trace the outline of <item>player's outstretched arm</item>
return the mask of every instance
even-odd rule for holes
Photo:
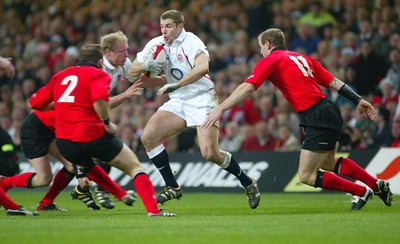
[[[130,67],[128,73],[131,77],[136,78],[140,77],[142,74],[148,71],[152,71],[161,70],[164,64],[164,63],[158,60],[154,60],[152,57],[148,57],[148,59],[143,63],[141,63],[136,59],[132,62]]]
[[[375,120],[376,114],[374,107],[369,103],[365,100],[350,87],[344,83],[344,82],[337,78],[333,78],[335,79],[330,83],[330,87],[335,90],[341,95],[345,97],[351,101],[356,105],[359,112],[364,116],[365,116],[371,120]]]
[[[142,94],[143,87],[142,89],[141,85],[144,83],[139,79],[131,85],[128,89],[121,93],[112,97],[110,97],[109,104],[110,102],[110,107],[111,109],[116,107],[128,99],[129,99],[134,96],[138,96]]]
[[[137,59],[135,59],[131,64],[129,69],[128,72],[129,76],[130,76],[136,79],[142,75],[144,71],[144,64],[137,61]]]
[[[219,120],[222,115],[224,111],[230,108],[236,104],[242,101],[249,96],[255,91],[255,88],[253,84],[244,82],[235,89],[231,95],[218,106],[214,109],[209,112],[207,118],[204,122],[202,126],[205,129],[209,128],[215,124],[215,122]]]
[[[205,53],[201,52],[196,56],[192,70],[185,75],[179,82],[167,84],[162,87],[159,89],[157,94],[161,96],[162,95],[172,92],[182,87],[195,82],[202,78],[204,75],[208,74],[209,70],[209,59],[208,57]]]
[[[130,67],[128,72],[129,76],[133,77],[134,80],[139,79],[143,82],[141,86],[145,88],[152,88],[160,86],[166,84],[166,80],[164,75],[160,76],[150,77],[145,76],[144,74],[146,71],[143,63],[139,63],[136,58],[132,63]]]
[[[357,108],[360,113],[361,114],[371,120],[375,120],[376,116],[376,112],[374,108],[370,103],[363,99],[361,99],[357,106]]]

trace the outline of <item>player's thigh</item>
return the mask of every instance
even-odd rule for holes
[[[31,159],[39,158],[47,155],[48,153],[49,146],[53,139],[47,139],[25,138],[21,138],[21,146],[23,151],[26,158]]]
[[[50,164],[50,160],[48,156],[46,154],[45,156],[39,157],[33,159],[29,159],[29,161],[33,167],[34,169],[34,170],[39,177],[45,177],[52,176],[51,168]]]
[[[331,161],[331,160],[334,156],[335,152],[334,150],[328,151],[314,151],[303,149],[302,148],[300,155],[299,169],[299,173],[300,177],[310,177],[310,175],[316,174],[316,172],[326,164]]]
[[[155,113],[154,113],[146,125],[143,132],[143,137],[151,141],[161,141],[166,138],[177,133],[185,128],[186,128],[186,122],[180,117],[171,112],[162,110],[159,110]]]
[[[198,141],[200,149],[205,148],[203,149],[209,148],[209,150],[211,149],[215,151],[219,150],[218,137],[219,139],[219,131],[217,127],[213,126],[209,128],[205,129],[200,126],[197,126],[196,129],[197,129],[197,133]]]
[[[115,167],[119,169],[125,173],[131,176],[134,176],[138,171],[142,171],[143,169],[142,165],[140,163],[138,158],[130,148],[125,144],[124,144],[121,151],[119,153],[113,160],[111,160],[108,164]]]
[[[335,165],[337,160],[336,158],[336,154],[339,143],[337,142],[334,150],[329,151],[329,153],[326,158],[324,162],[322,162],[320,168],[326,171],[334,172]]]
[[[69,172],[74,172],[74,171],[72,163],[65,159],[61,154],[59,150],[56,145],[55,141],[53,141],[49,146],[49,154],[61,162],[64,166]]]

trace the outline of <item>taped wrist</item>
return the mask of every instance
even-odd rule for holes
[[[346,84],[345,84],[339,89],[338,93],[348,99],[356,105],[358,105],[358,104],[362,98],[361,96],[356,93],[353,89]]]
[[[77,165],[74,164],[73,167],[74,165],[75,175],[76,173],[76,178],[79,178],[86,177],[86,176],[92,168],[93,166],[94,165],[86,167],[85,166]]]

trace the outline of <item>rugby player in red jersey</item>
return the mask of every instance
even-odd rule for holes
[[[37,210],[67,211],[57,206],[54,201],[61,191],[64,190],[75,176],[74,166],[61,155],[55,144],[55,121],[54,110],[50,110],[41,112],[36,110],[25,118],[21,126],[21,146],[26,157],[34,168],[35,172],[25,172],[15,176],[7,177],[0,181],[1,188],[6,191],[13,187],[31,188],[35,188],[47,186],[51,183],[53,177],[50,163],[49,154],[60,161],[65,166],[56,173],[52,185],[44,197],[37,206]],[[126,191],[110,178],[100,166],[96,165],[88,171],[86,169],[85,174],[77,175],[79,184],[82,189],[89,188],[89,181],[85,176],[107,189],[117,198],[129,206],[133,205],[134,201],[134,191]],[[81,198],[87,206],[95,210],[101,209],[91,198]]]
[[[0,206],[3,206],[6,210],[6,214],[10,216],[11,215],[17,215],[30,216],[34,216],[39,215],[39,213],[35,211],[30,211],[25,209],[21,206],[12,200],[0,186]],[[0,177],[0,181],[2,179],[1,175]]]
[[[0,186],[0,206],[3,206],[6,210],[7,215],[17,215],[34,216],[39,215],[39,213],[35,211],[30,211],[25,209],[12,200]],[[15,68],[12,63],[10,58],[5,58],[1,56],[0,57],[0,69],[4,70],[5,71],[7,76],[11,78],[15,76]],[[9,137],[6,141],[10,141],[11,143],[11,138],[7,133],[7,132],[0,128],[0,132],[2,139],[5,139],[5,137]],[[0,175],[0,183],[4,178],[5,177]],[[2,146],[7,146],[8,142],[6,142],[7,144],[3,144]]]
[[[162,211],[157,207],[154,188],[148,176],[134,153],[114,135],[117,129],[116,125],[109,120],[110,107],[109,102],[110,76],[102,70],[102,52],[98,44],[86,44],[80,48],[79,63],[75,66],[69,67],[52,76],[49,82],[32,95],[29,101],[32,108],[42,110],[54,105],[55,115],[55,124],[56,144],[62,154],[67,160],[84,168],[91,168],[94,164],[93,157],[106,162],[132,177],[133,183],[147,210],[149,216],[162,216],[166,217],[177,216],[173,213]],[[79,195],[85,192],[75,191],[72,195]]]
[[[311,57],[296,52],[288,51],[285,47],[285,37],[283,31],[274,27],[261,33],[258,37],[258,41],[263,58],[255,66],[252,74],[223,102],[216,108],[210,112],[202,127],[207,128],[211,126],[221,117],[223,112],[249,96],[267,80],[271,82],[276,86],[298,114],[300,119],[300,126],[304,129],[305,135],[301,150],[298,171],[301,182],[308,185],[325,189],[343,191],[359,197],[358,201],[353,203],[351,210],[360,210],[374,194],[379,196],[387,206],[391,206],[394,197],[389,187],[389,182],[377,179],[368,173],[351,159],[335,156],[343,121],[339,109],[330,101],[326,97],[318,85],[336,90],[340,94],[356,104],[359,112],[373,121],[376,115],[374,108],[343,82],[328,72],[321,64]],[[365,187],[343,178],[338,175],[346,176],[365,183]]]

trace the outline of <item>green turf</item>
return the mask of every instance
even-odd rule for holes
[[[287,194],[263,193],[261,204],[255,211],[248,207],[244,194],[200,193],[186,193],[181,201],[173,201],[163,206],[169,211],[176,212],[179,216],[175,218],[151,218],[146,216],[145,210],[140,201],[133,207],[128,207],[118,202],[115,209],[95,211],[88,209],[79,201],[70,199],[66,190],[57,198],[58,205],[69,210],[68,212],[42,212],[38,217],[22,216],[6,216],[2,208],[0,214],[0,244],[13,243],[74,243],[78,244],[101,243],[203,243],[347,243],[400,243],[400,205],[395,201],[393,207],[386,207],[378,197],[374,197],[361,211],[348,211],[350,204],[350,197],[344,194],[325,194],[321,193],[303,194]],[[10,191],[9,195],[26,208],[33,210],[44,192],[24,190],[22,191]],[[394,198],[400,199],[400,195]]]

